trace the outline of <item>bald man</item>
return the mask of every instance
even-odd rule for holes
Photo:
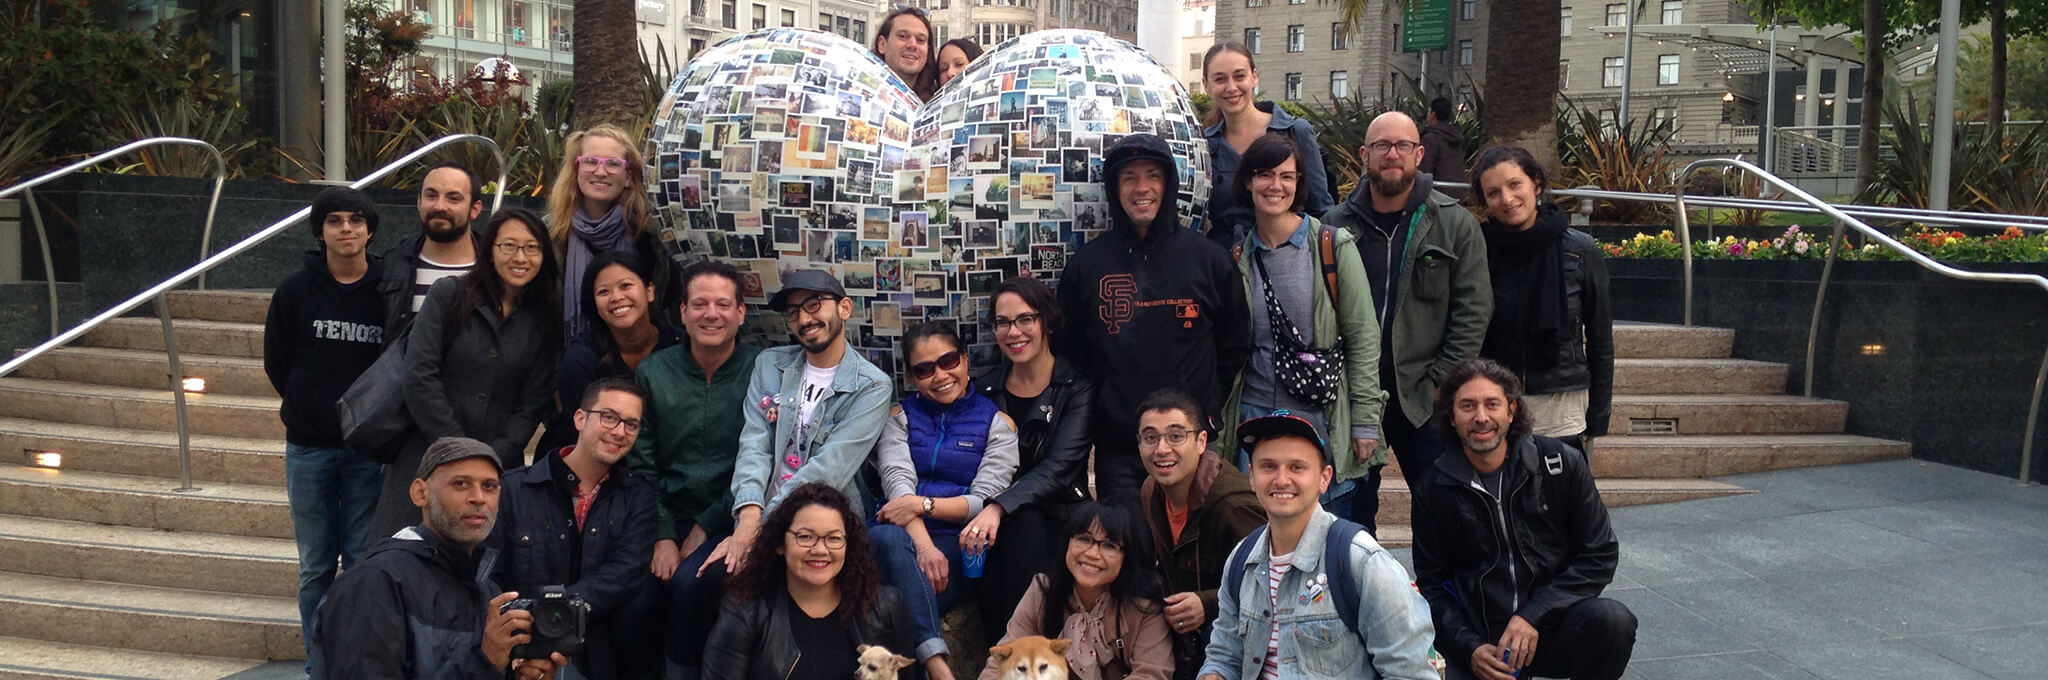
[[[1426,159],[1419,129],[1412,117],[1397,111],[1379,115],[1369,126],[1365,145],[1358,149],[1367,172],[1348,197],[1324,215],[1324,222],[1354,232],[1372,289],[1374,308],[1381,331],[1380,384],[1392,391],[1382,418],[1383,442],[1394,451],[1404,477],[1412,483],[1445,447],[1427,427],[1434,388],[1453,366],[1480,353],[1493,305],[1484,238],[1474,217],[1450,197],[1431,188],[1433,177],[1418,170]],[[1377,495],[1386,454],[1375,451],[1367,474],[1358,481],[1350,509],[1332,509],[1376,532]],[[1344,494],[1342,479],[1329,495],[1336,499]]]

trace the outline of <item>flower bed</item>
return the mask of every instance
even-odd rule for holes
[[[1910,228],[1897,238],[1908,247],[1944,262],[2048,262],[2048,232],[2027,232],[2015,226],[1995,235],[1972,237],[1958,231],[1946,231],[1925,227]],[[1732,236],[1717,240],[1706,239],[1693,242],[1691,248],[1694,259],[1741,260],[1818,260],[1826,257],[1830,245],[1825,238],[1805,232],[1798,226],[1791,226],[1782,235],[1771,239],[1743,239]],[[1639,234],[1632,238],[1600,244],[1609,259],[1679,259],[1683,251],[1673,231],[1665,230],[1657,234]],[[1876,243],[1852,244],[1844,241],[1838,259],[1851,260],[1892,261],[1904,260],[1904,256]]]

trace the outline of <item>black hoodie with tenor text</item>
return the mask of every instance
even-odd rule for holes
[[[377,358],[382,348],[386,309],[378,287],[382,264],[373,256],[362,279],[343,285],[331,274],[323,253],[316,251],[307,254],[304,269],[286,278],[273,293],[266,320],[264,336],[264,368],[273,387],[282,398],[280,417],[286,428],[286,441],[300,446],[326,448],[345,447],[334,403]]]

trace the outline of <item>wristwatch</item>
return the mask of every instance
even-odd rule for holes
[[[934,499],[928,496],[923,498],[923,514],[927,516],[931,515],[934,509]]]

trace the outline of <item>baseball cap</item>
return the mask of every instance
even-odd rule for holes
[[[437,439],[426,449],[417,472],[417,479],[427,479],[432,471],[443,465],[470,458],[482,458],[487,460],[502,473],[502,465],[495,451],[488,445],[473,438],[449,436]]]
[[[1283,436],[1297,436],[1315,443],[1325,464],[1330,463],[1324,440],[1313,423],[1286,410],[1277,410],[1268,415],[1249,419],[1239,425],[1238,432],[1244,450],[1248,455],[1258,443]]]
[[[842,298],[847,296],[839,280],[826,270],[806,269],[793,272],[785,278],[784,286],[770,299],[769,309],[779,312],[786,310],[789,297],[797,291],[808,291],[825,294],[830,294]]]

